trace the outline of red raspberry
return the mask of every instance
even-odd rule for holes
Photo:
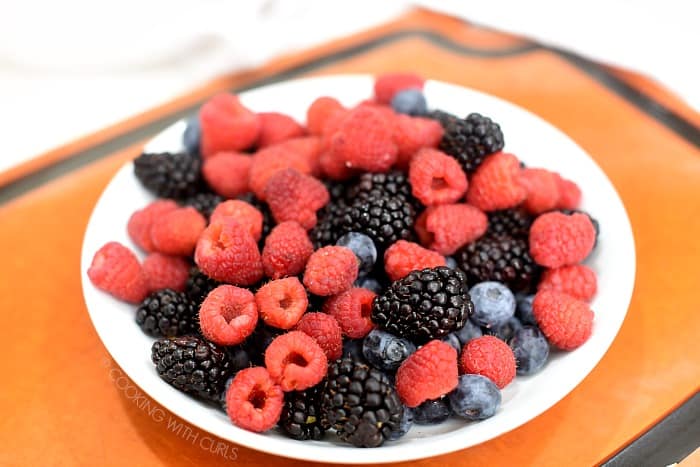
[[[232,152],[219,152],[204,160],[202,171],[203,177],[211,188],[218,194],[225,198],[235,198],[247,192],[248,192],[248,183],[250,168],[252,164],[252,158],[248,155]]]
[[[324,133],[324,128],[329,119],[334,115],[338,115],[345,112],[346,110],[341,103],[334,98],[325,96],[316,99],[310,106],[307,111],[307,126],[310,133],[314,135],[320,135]]]
[[[310,173],[315,176],[321,175],[320,161],[321,149],[321,138],[314,136],[303,137],[293,138],[277,144],[276,146],[288,150],[297,154],[297,156],[306,160],[311,170]]]
[[[210,217],[210,223],[221,222],[228,218],[245,227],[249,230],[251,234],[256,241],[260,240],[262,234],[263,220],[263,215],[259,210],[247,202],[239,200],[227,200],[217,205]]]
[[[262,286],[255,294],[255,300],[261,317],[266,324],[273,327],[283,329],[290,329],[297,323],[308,307],[308,298],[304,287],[296,276],[287,278],[274,280]]]
[[[251,147],[257,140],[261,127],[260,117],[242,105],[237,97],[231,94],[223,93],[213,97],[202,106],[199,116],[201,128],[201,145],[202,157],[206,158],[221,151],[239,151]]]
[[[369,108],[376,110],[386,121],[393,125],[395,119],[397,115],[391,106],[378,103],[377,101],[366,100],[359,103],[354,109],[362,107]]]
[[[488,225],[487,216],[480,210],[468,204],[447,204],[429,207],[416,219],[415,229],[422,245],[445,255],[451,255],[463,246],[479,238],[486,232]]]
[[[584,265],[577,264],[553,269],[549,269],[545,271],[538,286],[538,291],[547,290],[564,293],[585,301],[590,301],[596,293],[597,287],[597,279],[594,271],[590,268]]]
[[[169,256],[159,253],[152,253],[143,261],[143,269],[147,277],[150,291],[155,291],[165,289],[170,289],[182,292],[188,279],[190,266],[186,260],[180,257],[174,256]]]
[[[314,312],[304,314],[295,329],[304,333],[315,339],[326,355],[328,361],[334,361],[341,358],[343,349],[342,340],[342,331],[336,319],[332,316],[324,313]]]
[[[283,145],[275,145],[258,151],[254,156],[249,175],[249,186],[258,199],[265,201],[264,189],[267,183],[272,176],[279,171],[289,168],[293,168],[304,174],[309,174],[312,170],[308,160],[301,155],[288,148]]]
[[[359,173],[357,169],[349,168],[344,161],[335,158],[330,151],[324,151],[319,158],[319,162],[322,174],[327,178],[337,181],[344,181],[349,179]]]
[[[254,432],[263,432],[274,427],[279,420],[284,405],[284,394],[280,386],[275,384],[267,370],[262,367],[253,367],[240,370],[234,378],[226,393],[226,410],[229,417],[236,426]]]
[[[386,73],[376,77],[374,88],[374,93],[378,102],[384,104],[390,104],[392,99],[397,92],[407,89],[418,89],[422,90],[424,85],[425,80],[421,77],[413,73]]]
[[[413,195],[426,206],[453,203],[459,200],[466,193],[468,185],[467,177],[457,160],[436,149],[425,148],[416,153],[410,164],[409,179]]]
[[[523,205],[530,213],[537,214],[553,210],[557,205],[559,200],[559,191],[555,174],[545,169],[533,168],[526,168],[521,171],[522,181],[527,190],[527,195]]]
[[[399,240],[390,246],[386,251],[384,255],[384,263],[387,274],[392,281],[398,280],[404,277],[412,271],[441,266],[445,266],[446,262],[444,256],[434,251],[429,250],[415,243],[403,240]]]
[[[559,193],[559,199],[557,208],[562,209],[575,209],[579,206],[582,196],[581,190],[574,182],[564,178],[557,174],[555,174]]]
[[[254,331],[258,320],[258,312],[254,295],[249,290],[229,285],[220,285],[211,291],[200,305],[199,312],[199,318],[202,334],[209,340],[217,344],[227,346],[240,344]]]
[[[315,295],[324,296],[334,295],[350,289],[357,277],[359,268],[359,263],[354,253],[349,248],[338,246],[326,246],[316,251],[310,256],[306,265],[303,280],[304,285]]]
[[[295,221],[307,230],[313,228],[317,223],[316,211],[326,205],[329,201],[329,194],[324,184],[317,179],[309,175],[305,175],[291,168],[276,172],[270,179],[265,188],[265,199],[276,222]]]
[[[139,303],[145,299],[149,292],[148,280],[136,256],[128,248],[117,242],[108,242],[97,251],[87,272],[88,276],[95,287],[108,293],[121,300],[133,303]]]
[[[498,388],[502,389],[506,386],[515,378],[516,372],[516,364],[515,357],[511,348],[502,340],[494,336],[488,335],[469,340],[464,346],[461,355],[460,360],[463,371],[468,374],[478,374],[491,379]]]
[[[305,229],[296,222],[291,221],[281,223],[274,227],[265,239],[265,243],[262,253],[262,261],[265,275],[272,279],[278,279],[287,276],[293,276],[301,273],[314,250],[313,246]]]
[[[389,121],[383,117],[380,111],[369,107],[358,107],[350,112],[343,120],[337,132],[332,136],[330,149],[333,157],[346,163],[348,167],[363,169],[367,171],[380,172],[388,170],[394,163],[397,157],[397,147],[392,138],[393,131]]]
[[[276,112],[264,112],[258,114],[261,121],[261,128],[257,144],[259,148],[261,148],[293,138],[305,135],[305,129],[290,116]]]
[[[183,207],[167,212],[154,222],[151,228],[151,238],[154,248],[159,252],[171,255],[190,256],[194,250],[199,237],[206,227],[206,219],[197,210],[192,207]]]
[[[377,294],[367,289],[361,288],[351,288],[351,289],[329,298],[323,305],[323,311],[334,317],[340,326],[344,334],[353,339],[361,338],[367,335],[375,326],[370,317],[371,315],[372,303]]]
[[[211,223],[201,235],[195,250],[195,262],[203,273],[216,280],[237,285],[247,286],[255,284],[261,280],[263,276],[262,262],[256,241],[250,233],[248,228],[237,223],[230,219],[224,219],[223,221]]]
[[[536,293],[533,303],[533,314],[541,330],[550,343],[559,349],[572,350],[578,347],[588,340],[592,332],[594,314],[585,302],[565,294],[552,291],[545,290]]]
[[[585,259],[593,248],[595,241],[595,229],[587,215],[578,213],[568,215],[558,212],[550,212],[539,216],[533,223],[530,229],[529,243],[531,256],[536,263],[549,268],[556,268],[567,265],[578,263]]]
[[[151,203],[144,208],[133,213],[128,221],[127,230],[130,237],[133,242],[144,251],[149,252],[153,251],[154,247],[151,238],[151,229],[154,222],[162,215],[178,208],[178,204],[171,200],[158,200]]]
[[[324,125],[323,134],[321,135],[322,141],[322,148],[329,150],[332,136],[339,130],[342,124],[351,113],[349,109],[344,109],[340,112],[336,112],[329,116],[327,120]]]
[[[525,198],[527,194],[526,190],[521,179],[521,170],[518,159],[514,155],[505,153],[496,153],[487,157],[471,177],[467,198],[469,203],[484,211],[489,211],[507,209],[520,204]]]
[[[300,331],[291,331],[275,338],[265,350],[265,365],[271,376],[281,387],[283,391],[303,390],[318,384],[327,374],[327,358],[323,350],[313,338]]]
[[[444,130],[441,124],[435,120],[426,118],[412,117],[403,114],[399,114],[394,118],[393,135],[393,139],[397,146],[398,150],[397,164],[398,168],[407,169],[412,158],[417,151],[422,148],[436,148],[439,144],[442,138]]]
[[[457,351],[447,343],[437,340],[432,340],[413,353],[401,364],[396,374],[396,390],[402,401],[409,407],[416,407],[427,400],[436,399],[452,391],[458,383]]]

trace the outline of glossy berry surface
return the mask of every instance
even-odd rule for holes
[[[470,295],[471,299],[474,304],[474,311],[472,318],[475,322],[482,326],[491,328],[499,325],[507,321],[515,313],[515,299],[510,289],[501,283],[490,281],[477,284],[470,289]]]
[[[337,246],[343,246],[349,248],[355,255],[358,259],[359,263],[359,268],[358,275],[363,276],[371,272],[377,259],[377,250],[373,240],[369,236],[356,232],[350,232],[340,237],[336,243]]]
[[[433,425],[442,423],[449,418],[450,412],[450,407],[444,399],[437,399],[435,400],[428,400],[417,407],[413,409],[414,413],[414,423],[420,425]]]
[[[416,350],[415,345],[406,339],[398,337],[387,332],[375,329],[373,330],[364,338],[362,351],[365,358],[370,364],[376,368],[383,370],[396,370],[404,360],[412,353]]]
[[[457,415],[468,420],[482,420],[493,416],[496,412],[501,402],[501,393],[493,382],[484,376],[471,374],[467,374],[459,377],[459,382],[457,388],[448,395],[448,399],[453,412]]]
[[[529,375],[538,372],[545,364],[549,355],[549,345],[546,339],[542,333],[538,328],[531,326],[526,326],[516,331],[509,342],[516,359],[516,373],[519,375]]]

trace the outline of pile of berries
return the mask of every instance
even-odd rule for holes
[[[422,90],[424,79],[411,74],[387,74],[376,78],[374,97],[348,109],[331,97],[321,97],[309,104],[306,126],[281,113],[255,113],[231,94],[213,96],[186,127],[182,153],[142,153],[134,162],[135,176],[158,198],[132,215],[125,227],[139,254],[114,241],[97,250],[87,274],[96,287],[136,306],[135,322],[154,339],[151,358],[160,377],[177,389],[221,406],[235,425],[258,433],[275,428],[295,440],[322,439],[328,432],[357,447],[376,447],[405,435],[413,424],[437,424],[451,416],[480,421],[498,412],[502,390],[518,375],[533,375],[545,365],[551,351],[576,349],[590,337],[594,315],[588,304],[597,291],[595,271],[582,264],[597,244],[598,222],[577,208],[582,195],[575,183],[547,169],[524,167],[515,155],[503,151],[505,139],[497,122],[474,112],[463,118],[429,108]]]

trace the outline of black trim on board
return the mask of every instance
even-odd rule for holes
[[[632,104],[640,110],[678,135],[700,150],[700,129],[679,114],[661,104],[655,100],[611,73],[599,64],[578,55],[560,49],[548,48],[589,76],[626,101]]]
[[[618,452],[601,466],[604,467],[650,467],[665,466],[679,462],[689,455],[700,446],[700,393],[696,392],[692,397]]]
[[[283,71],[232,90],[238,92],[284,80],[290,79],[387,44],[408,38],[421,38],[444,49],[463,55],[495,59],[520,55],[539,50],[546,50],[558,55],[620,97],[675,133],[695,147],[700,149],[700,129],[675,112],[621,80],[596,63],[569,52],[532,43],[498,49],[475,48],[460,44],[447,37],[429,29],[408,29],[386,34],[289,68]],[[613,456],[604,465],[614,467],[621,466],[664,465],[681,459],[692,451],[700,438],[700,396],[696,394],[649,430]],[[52,180],[107,156],[156,134],[175,122],[194,113],[201,103],[199,103],[155,120],[140,127],[72,155],[0,187],[0,205],[20,196]]]

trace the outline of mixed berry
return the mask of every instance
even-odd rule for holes
[[[596,273],[583,263],[598,243],[599,223],[578,209],[582,193],[575,183],[548,169],[525,167],[515,155],[504,152],[504,136],[497,122],[475,112],[463,118],[430,108],[422,91],[424,80],[414,74],[396,73],[377,77],[373,97],[349,109],[332,97],[319,97],[310,105],[305,126],[281,112],[255,113],[229,93],[212,97],[188,123],[183,139],[184,152],[142,154],[134,162],[135,177],[158,199],[133,213],[125,228],[142,256],[113,241],[96,251],[87,275],[96,287],[136,306],[135,321],[145,334],[155,338],[151,358],[159,377],[179,390],[222,407],[236,426],[260,433],[274,428],[296,440],[319,440],[331,435],[358,447],[376,447],[404,436],[414,425],[439,424],[453,415],[470,421],[488,419],[499,411],[502,390],[519,375],[531,375],[543,369],[551,352],[578,348],[591,336],[594,315],[588,304],[596,292]]]

